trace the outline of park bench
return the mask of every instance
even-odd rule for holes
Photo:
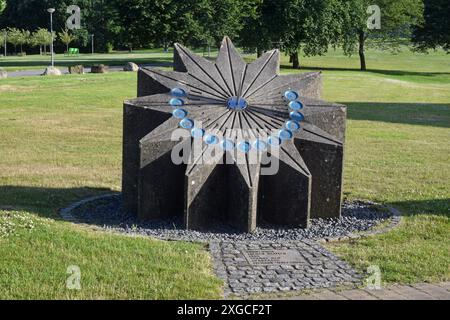
[[[67,53],[68,56],[75,55],[79,55],[79,48],[69,48],[68,52]]]

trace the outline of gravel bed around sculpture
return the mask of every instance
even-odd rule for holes
[[[141,222],[133,214],[125,211],[123,205],[122,196],[118,194],[98,198],[80,203],[64,209],[65,218],[71,219],[78,223],[94,225],[108,230],[127,234],[149,236],[161,239],[193,241],[210,241],[275,240],[327,240],[351,238],[361,232],[370,232],[382,224],[396,219],[390,210],[381,210],[375,203],[356,201],[344,201],[341,218],[317,219],[311,219],[311,224],[308,229],[300,228],[281,229],[268,225],[260,225],[253,234],[241,232],[225,225],[219,225],[211,226],[210,230],[206,232],[183,229],[182,219],[178,218]]]

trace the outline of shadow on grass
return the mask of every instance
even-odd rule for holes
[[[450,218],[450,199],[428,199],[426,200],[396,201],[388,203],[387,204],[398,209],[402,211],[402,215],[408,216],[412,216],[422,214],[431,214],[435,215],[444,216]]]
[[[373,121],[395,123],[431,126],[447,128],[450,128],[450,104],[412,103],[389,103],[367,102],[339,102],[348,106],[348,119],[355,120]]]
[[[426,76],[430,77],[442,75],[450,75],[450,72],[420,72],[416,71],[394,70],[372,69],[367,69],[366,71],[362,71],[358,68],[350,68],[328,67],[324,67],[306,66],[299,69],[295,69],[291,66],[285,64],[280,66],[280,69],[284,70],[293,71],[300,71],[298,72],[307,71],[338,71],[342,72],[346,71],[351,72],[366,72],[379,74],[389,76]]]
[[[0,186],[0,210],[22,210],[35,213],[40,216],[57,220],[61,219],[58,213],[58,209],[66,207],[75,202],[91,196],[94,196],[114,192],[110,189],[106,188],[93,188],[89,187],[69,188],[52,188],[38,187],[16,186]]]

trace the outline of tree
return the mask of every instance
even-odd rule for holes
[[[0,14],[3,12],[6,7],[6,0],[0,0]]]
[[[225,35],[231,38],[237,38],[243,26],[243,19],[246,15],[248,8],[248,1],[244,0],[208,0],[206,3],[206,14],[203,15],[203,20],[200,21],[201,26],[205,33],[206,42],[210,45],[214,45],[216,48],[220,47],[222,40]]]
[[[51,34],[48,30],[43,28],[40,28],[34,32],[31,37],[32,41],[31,41],[33,45],[41,47],[40,48],[40,54],[42,54],[42,46],[44,49],[44,54],[47,54],[47,49],[46,51],[47,46],[51,44],[52,38]]]
[[[7,37],[7,31],[4,29],[0,29],[0,48],[4,46],[5,41]]]
[[[344,28],[347,31],[342,36],[342,41],[344,52],[348,55],[353,54],[358,46],[358,52],[360,59],[360,70],[367,70],[365,55],[365,51],[366,43],[369,38],[375,41],[378,47],[394,49],[398,48],[401,39],[410,39],[412,28],[416,25],[420,24],[422,18],[423,6],[422,0],[378,0],[376,4],[380,7],[381,13],[381,29],[369,30],[367,23],[369,16],[367,12],[369,6],[371,2],[367,0],[345,0],[342,12]]]
[[[340,5],[340,1],[336,0],[272,0],[258,1],[254,0],[254,4],[260,5],[250,19],[245,22],[245,26],[241,33],[241,42],[245,47],[247,42],[252,46],[257,45],[258,55],[264,50],[275,47],[282,49],[289,55],[294,68],[300,68],[299,53],[302,49],[306,56],[324,54],[328,49],[329,45],[334,45],[338,43],[342,33],[342,23],[337,9]]]
[[[23,45],[27,43],[29,40],[30,36],[30,32],[25,30],[22,30],[14,28],[9,28],[7,32],[8,32],[8,36],[7,41],[13,45],[15,49],[15,52],[17,52],[17,46],[20,45],[21,49],[21,53],[23,53]]]
[[[424,0],[424,23],[421,25],[416,27],[413,34],[413,42],[418,50],[425,51],[428,49],[435,49],[440,46],[449,53],[450,51],[450,2],[447,0]]]
[[[67,28],[58,33],[58,36],[62,43],[64,43],[66,46],[66,52],[68,52],[70,43],[71,43],[76,40],[76,36],[70,33],[68,29]]]
[[[269,26],[265,25],[263,19],[263,6],[264,0],[245,0],[245,9],[243,9],[242,22],[243,26],[239,34],[239,45],[247,51],[256,51],[259,58],[263,51],[272,48],[272,45],[269,34]]]

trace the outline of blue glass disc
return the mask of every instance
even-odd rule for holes
[[[202,138],[204,136],[205,132],[205,130],[201,128],[193,128],[191,131],[191,136],[194,138]]]
[[[247,141],[241,141],[240,143],[239,141],[238,148],[239,150],[245,153],[249,152],[251,150],[251,146],[249,142]]]
[[[186,95],[186,93],[184,89],[180,88],[173,88],[171,91],[171,95],[177,97],[185,97]]]
[[[297,111],[292,111],[290,114],[290,118],[295,121],[300,122],[304,120],[304,115],[301,113]]]
[[[282,142],[280,138],[275,136],[270,136],[268,139],[268,143],[272,146],[277,146],[281,145],[281,141]]]
[[[182,128],[187,129],[192,129],[194,126],[194,121],[188,118],[185,118],[181,120],[179,124]]]
[[[298,99],[299,96],[298,93],[292,90],[289,90],[285,92],[284,95],[285,98],[290,101],[294,101],[294,100]]]
[[[219,138],[218,137],[214,135],[209,134],[204,137],[204,142],[209,145],[217,144],[219,142]]]
[[[243,98],[234,96],[228,99],[227,104],[228,108],[234,110],[242,110],[246,108],[247,108],[248,104],[246,100]]]
[[[292,138],[293,137],[293,133],[290,131],[285,129],[281,129],[278,134],[280,139],[283,140],[288,140]]]
[[[292,101],[289,103],[289,107],[293,110],[299,110],[303,108],[303,104],[301,102],[297,101]]]
[[[293,132],[294,131],[296,131],[300,129],[300,125],[299,122],[298,122],[294,120],[290,120],[286,122],[285,127],[289,130]]]
[[[173,107],[180,107],[184,105],[184,101],[182,99],[176,98],[172,98],[171,100],[170,98],[169,104]]]
[[[178,119],[182,119],[186,117],[188,113],[185,109],[180,108],[178,109],[174,109],[172,113],[174,117]]]
[[[253,147],[257,150],[259,151],[263,151],[267,149],[267,143],[263,141],[258,139],[259,140],[257,140],[253,143]]]
[[[224,139],[221,143],[220,145],[222,149],[227,151],[232,150],[233,150],[235,146],[233,141],[229,139]]]

